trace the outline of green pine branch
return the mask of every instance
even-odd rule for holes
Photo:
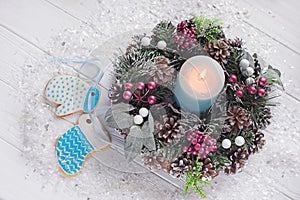
[[[204,43],[208,41],[215,42],[215,41],[223,36],[223,31],[222,33],[221,27],[222,23],[217,19],[210,19],[206,18],[203,16],[195,16],[194,18],[194,22],[196,26],[197,30],[196,38],[203,44]]]
[[[217,145],[219,150],[215,152],[210,154],[210,156],[209,156],[212,161],[216,167],[216,170],[219,171],[223,170],[224,166],[225,166],[231,163],[231,162],[228,158],[228,157],[223,154],[221,150],[222,149],[221,144],[221,140],[219,140]]]
[[[202,175],[201,171],[203,164],[203,163],[199,161],[199,157],[198,159],[197,157],[194,170],[191,170],[186,173],[186,184],[184,188],[184,192],[187,196],[189,189],[193,189],[194,192],[198,194],[203,198],[206,198],[207,196],[204,192],[202,188],[203,185],[207,185],[211,186],[212,184],[212,183],[201,179]]]

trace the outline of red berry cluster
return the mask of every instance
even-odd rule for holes
[[[256,87],[252,84],[251,84],[248,86],[242,86],[242,89],[238,89],[235,91],[235,95],[240,98],[242,98],[244,95],[244,88],[248,88],[247,89],[248,94],[253,95],[255,95],[257,93],[258,96],[261,97],[265,96],[266,92],[266,90],[264,88],[267,82],[267,79],[264,77],[260,77],[256,85],[258,86]],[[229,82],[231,83],[235,83],[237,82],[237,78],[236,75],[232,74],[231,74],[228,79]]]
[[[192,132],[194,131],[189,132],[187,138],[188,141],[191,142],[189,146],[183,147],[183,152],[184,152],[190,155],[190,154],[196,156],[200,158],[207,158],[209,153],[217,151],[216,139],[213,138],[200,132],[199,130],[195,130],[197,131]]]
[[[195,25],[192,21],[188,20],[189,21],[185,20],[183,21],[177,25],[177,33],[174,37],[174,41],[178,44],[181,49],[185,49],[195,47],[197,42],[197,40],[195,37],[196,33],[196,29]]]
[[[138,82],[136,86],[137,92],[134,92],[133,89],[133,84],[129,82],[125,83],[124,86],[123,98],[126,100],[129,100],[136,101],[144,103],[148,103],[151,105],[155,103],[156,101],[156,97],[152,95],[148,96],[148,99],[147,96],[152,89],[153,91],[156,87],[156,83],[152,81],[147,84],[147,91],[143,94],[141,94],[141,90],[142,91],[146,88],[146,84],[143,82]],[[147,97],[147,101],[143,100]]]

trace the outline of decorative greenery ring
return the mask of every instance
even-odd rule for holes
[[[115,80],[111,87],[109,97],[113,104],[106,114],[106,121],[109,126],[118,130],[124,137],[125,144],[124,149],[126,157],[130,160],[134,159],[137,155],[142,155],[144,163],[152,169],[162,169],[179,178],[185,178],[186,182],[185,193],[191,188],[202,197],[206,197],[202,189],[201,184],[212,184],[208,181],[214,178],[222,171],[228,174],[238,172],[244,165],[249,156],[259,151],[265,143],[264,136],[261,130],[270,124],[271,113],[270,106],[276,105],[270,100],[277,96],[273,93],[275,84],[282,86],[280,79],[280,72],[268,65],[254,53],[253,57],[246,51],[240,38],[232,39],[227,39],[222,29],[222,24],[218,19],[211,20],[201,16],[188,20],[184,20],[175,27],[171,22],[163,21],[154,28],[151,36],[134,36],[124,55],[118,57],[114,65],[114,72]],[[185,72],[189,62],[199,59],[208,60],[214,67],[218,65],[222,73],[215,76],[216,72],[205,66],[205,62],[201,63],[192,63],[191,70],[196,69],[195,73]],[[221,91],[214,92],[214,86],[221,82]],[[201,95],[207,90],[210,98],[203,100]],[[187,91],[186,86],[190,84],[194,91]],[[199,83],[197,81],[205,83],[204,86]],[[181,78],[187,82],[180,82]],[[176,88],[181,84],[181,88]]]

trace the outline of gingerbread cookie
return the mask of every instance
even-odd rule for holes
[[[91,118],[91,115],[87,114],[82,114],[78,121],[78,125],[74,126],[61,136],[57,139],[55,147],[57,160],[59,167],[64,174],[68,176],[73,176],[78,174],[82,169],[87,158],[91,157],[91,154],[97,151],[106,151],[109,147],[110,138],[106,138],[107,140],[106,142],[97,138],[95,128],[96,126],[99,130],[103,130],[101,124],[96,117]],[[103,132],[101,136],[105,135]]]
[[[69,75],[59,75],[52,78],[47,84],[45,93],[46,97],[49,101],[54,103],[58,105],[56,111],[56,115],[60,117],[66,116],[80,111],[87,113],[92,111],[96,106],[99,100],[100,96],[100,91],[95,87],[91,87],[89,84],[78,77]]]

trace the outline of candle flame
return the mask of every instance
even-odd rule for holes
[[[207,73],[207,69],[203,69],[199,75],[199,78],[197,79],[201,80],[205,79]]]

